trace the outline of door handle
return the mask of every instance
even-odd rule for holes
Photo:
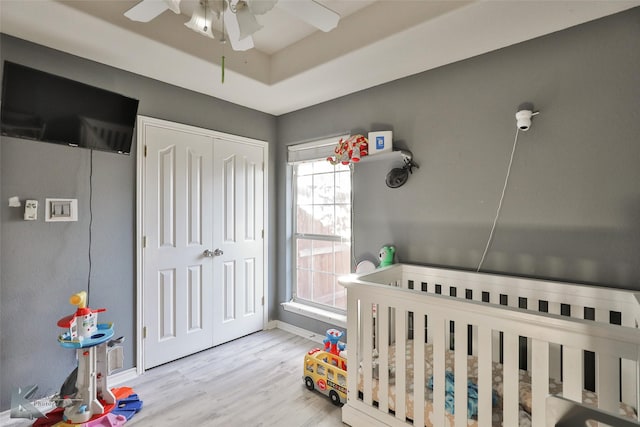
[[[203,256],[208,257],[220,256],[223,255],[224,252],[220,249],[219,250],[218,248],[213,251],[207,249],[203,252]]]

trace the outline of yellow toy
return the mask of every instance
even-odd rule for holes
[[[317,390],[323,394],[328,396],[335,405],[341,405],[346,403],[347,397],[347,361],[345,357],[338,355],[317,348],[310,351],[304,356],[303,379],[306,387],[310,390]]]

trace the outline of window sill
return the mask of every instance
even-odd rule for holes
[[[347,318],[345,314],[341,314],[297,302],[292,301],[281,304],[284,310],[325,322],[339,327],[346,328],[346,322]]]

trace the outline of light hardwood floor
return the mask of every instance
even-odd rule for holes
[[[232,427],[259,426],[263,427],[276,426],[343,426],[340,407],[334,406],[328,398],[314,391],[307,391],[302,380],[303,355],[312,348],[319,347],[317,343],[279,329],[273,329],[260,332],[147,371],[143,375],[124,385],[132,387],[144,403],[142,410],[126,423],[125,427],[168,426],[190,427],[211,426]],[[14,427],[32,425],[27,420],[10,420],[8,426]]]

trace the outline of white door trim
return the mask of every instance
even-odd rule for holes
[[[144,260],[143,242],[144,238],[143,232],[144,228],[144,180],[145,172],[144,168],[145,148],[143,142],[145,138],[145,125],[159,126],[216,138],[226,139],[231,141],[254,145],[262,148],[264,162],[263,166],[264,174],[263,188],[264,200],[263,210],[264,214],[264,226],[263,249],[264,258],[263,279],[263,293],[264,297],[263,320],[263,327],[267,329],[269,309],[268,305],[269,297],[268,279],[269,275],[268,245],[269,211],[269,196],[268,192],[269,172],[268,142],[264,141],[197,127],[145,116],[139,115],[137,119],[136,153],[137,157],[136,176],[136,306],[136,338],[135,342],[136,362],[136,371],[138,375],[145,372],[144,359],[143,331],[144,325],[144,274],[143,270]]]

